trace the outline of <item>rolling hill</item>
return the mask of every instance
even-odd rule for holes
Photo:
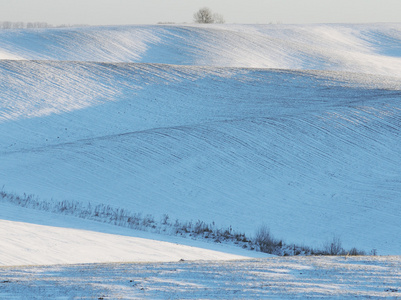
[[[249,235],[261,224],[267,224],[275,235],[289,241],[318,247],[334,235],[340,236],[345,247],[356,246],[366,250],[377,249],[379,254],[400,254],[401,166],[401,24],[335,25],[317,25],[129,26],[0,31],[0,184],[6,192],[18,194],[33,194],[46,201],[70,200],[81,203],[102,204],[160,218],[166,213],[172,220],[200,220],[223,227],[230,226]],[[87,230],[85,223],[72,219],[62,226]],[[34,212],[20,208],[27,223],[39,223],[30,214]],[[17,221],[15,214],[2,213],[2,220]],[[9,205],[4,198],[1,205]]]

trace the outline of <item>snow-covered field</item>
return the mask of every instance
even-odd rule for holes
[[[217,262],[213,261],[197,262],[141,263],[64,265],[35,267],[17,267],[0,268],[0,299],[179,299],[337,299],[399,299],[401,295],[401,262],[399,257],[360,257],[356,258],[334,257],[295,257]]]
[[[232,228],[251,236],[261,224],[266,224],[274,235],[288,242],[319,247],[335,235],[341,238],[344,248],[356,247],[368,252],[375,248],[380,255],[399,255],[401,250],[401,137],[401,24],[321,25],[291,25],[129,26],[0,31],[0,183],[3,193],[18,195],[33,194],[41,201],[51,203],[64,200],[85,205],[104,205],[143,215],[151,215],[158,221],[168,214],[169,220],[213,222],[217,228]],[[43,210],[23,208],[3,198],[0,202],[0,265],[15,265],[126,262],[133,261],[224,260],[262,257],[266,255],[232,246],[134,230]],[[237,266],[254,279],[252,268],[284,262],[278,259],[243,263]],[[384,268],[398,258],[368,258]],[[325,263],[320,268],[329,270],[331,261],[308,258],[307,265]],[[331,281],[328,295],[342,295],[337,285]],[[366,284],[363,291],[392,296],[380,287],[370,290]],[[200,267],[206,274],[207,263],[184,264],[188,269]],[[45,274],[50,268],[31,269]],[[3,287],[15,289],[17,281]],[[260,286],[254,296],[263,296]],[[121,265],[104,266],[106,271]],[[81,272],[79,267],[72,267],[71,272]],[[67,267],[60,267],[60,272],[69,272]],[[198,297],[214,297],[206,292]],[[294,260],[290,263],[301,264],[307,262]],[[380,281],[385,279],[384,273],[379,273]],[[215,261],[209,268],[218,268]],[[244,287],[237,287],[244,294]]]
[[[2,244],[0,252],[0,266],[23,265],[37,265],[83,263],[116,262],[126,261],[145,262],[164,262],[184,260],[221,260],[242,259],[252,257],[264,257],[268,255],[258,252],[253,252],[229,245],[209,244],[199,241],[138,231],[82,219],[44,212],[21,208],[4,203],[0,215],[0,235]]]

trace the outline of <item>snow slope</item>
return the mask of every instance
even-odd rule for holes
[[[159,217],[163,214],[182,220],[201,220],[235,228],[251,235],[259,224],[266,223],[277,236],[291,242],[319,246],[335,234],[340,236],[345,247],[356,246],[365,250],[378,249],[379,254],[400,254],[401,180],[399,166],[401,162],[400,127],[401,26],[397,24],[375,24],[371,25],[265,25],[95,27],[91,28],[0,31],[0,53],[6,53],[0,63],[0,182],[8,192],[37,194],[42,199],[68,200],[105,204]]]
[[[401,24],[379,24],[349,25],[345,24],[285,25],[187,25],[183,26],[173,25],[98,27],[51,29],[22,30],[0,31],[0,59],[52,60],[75,61],[156,63],[186,65],[233,67],[331,70],[396,76],[401,76]]]
[[[0,238],[2,245],[0,252],[0,266],[21,265],[41,265],[81,263],[97,263],[126,261],[145,262],[163,262],[185,260],[223,260],[242,259],[252,257],[266,257],[261,253],[251,252],[235,247],[212,245],[194,241],[171,237],[164,237],[160,235],[120,228],[113,226],[45,212],[33,212],[28,209],[24,209],[8,204],[2,204],[2,210],[0,214]]]

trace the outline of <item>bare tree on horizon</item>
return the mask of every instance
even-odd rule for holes
[[[221,14],[213,13],[212,13],[211,9],[207,7],[204,7],[200,9],[195,13],[194,14],[194,21],[197,23],[203,24],[218,23],[223,23],[225,22],[223,17]]]

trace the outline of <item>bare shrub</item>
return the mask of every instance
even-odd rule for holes
[[[341,240],[338,236],[334,235],[331,241],[325,243],[323,249],[324,254],[329,255],[338,255],[345,254],[345,252],[343,248],[342,249],[342,244]]]
[[[357,256],[366,255],[366,252],[362,250],[357,249],[357,248],[354,247],[350,249],[347,254],[351,256]]]
[[[197,234],[203,234],[212,232],[212,231],[209,227],[209,225],[202,221],[198,220],[195,225],[194,229],[194,233]]]
[[[254,243],[258,246],[259,246],[261,252],[272,254],[276,252],[278,248],[282,246],[282,241],[280,240],[275,239],[271,233],[270,234],[270,229],[265,225],[261,225],[257,230],[255,236]]]
[[[162,224],[164,225],[168,225],[169,223],[169,215],[167,214],[163,214],[161,221]]]

